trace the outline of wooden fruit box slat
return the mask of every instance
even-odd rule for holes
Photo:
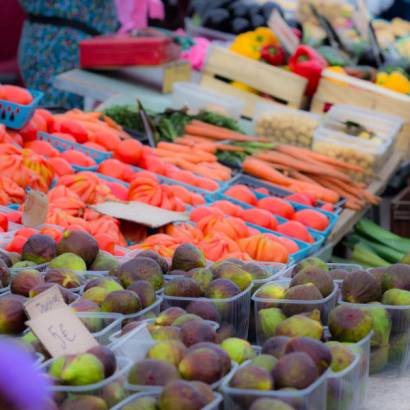
[[[404,120],[404,125],[397,142],[396,149],[405,153],[406,158],[410,158],[410,97],[379,86],[366,81],[327,71],[324,71],[317,91],[312,101],[311,110],[313,112],[323,114],[326,110],[328,104],[346,104],[382,112],[400,117]]]
[[[244,116],[252,118],[254,114],[257,102],[269,102],[269,99],[264,98],[232,86],[216,77],[221,77],[228,80],[241,82],[259,91],[269,95],[277,99],[271,103],[281,102],[295,108],[302,108],[305,102],[304,92],[307,83],[306,79],[292,73],[265,63],[253,60],[230,51],[221,47],[213,47],[209,53],[202,78],[201,85],[233,96],[242,98],[246,104],[243,113]]]

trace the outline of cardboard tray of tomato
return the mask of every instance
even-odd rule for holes
[[[307,209],[316,211],[326,216],[329,222],[328,226],[325,230],[321,231],[308,227],[306,227],[310,234],[315,240],[321,238],[325,239],[330,234],[338,219],[338,215],[327,212],[320,209],[299,204],[291,201],[286,201],[297,211]],[[253,206],[246,203],[233,198],[229,196],[225,195],[225,192],[230,188],[228,187],[212,197],[215,199],[226,200],[238,205],[245,209],[254,208]],[[284,223],[290,221],[290,220],[282,216],[277,215],[273,214],[279,223]],[[253,192],[258,200],[260,199],[269,197],[269,195],[261,194],[257,192],[253,191]],[[320,247],[316,249],[317,251]]]
[[[112,157],[112,152],[106,152],[87,147],[82,144],[65,140],[54,135],[43,132],[38,132],[37,136],[37,140],[41,140],[49,143],[56,149],[60,152],[63,152],[72,149],[82,152],[90,157],[98,164],[107,159]],[[83,171],[85,170],[90,171],[89,167],[86,169],[75,169]],[[79,168],[83,168],[85,167],[80,167],[76,166]]]
[[[12,102],[0,99],[0,123],[12,129],[22,129],[31,118],[41,99],[44,93],[34,90],[30,89],[26,91],[28,91],[31,95],[33,99],[30,104],[25,105]]]
[[[246,185],[250,188],[256,189],[261,188],[265,188],[271,195],[282,199],[288,196],[293,194],[293,192],[275,186],[269,183],[248,175],[243,174],[239,173],[224,185],[226,186],[230,186],[238,184]],[[344,204],[346,203],[346,198],[341,198],[337,203],[333,204],[334,209],[333,214],[339,214],[342,212]],[[316,209],[320,208],[325,205],[325,202],[318,200],[314,208]],[[288,201],[293,205],[295,203],[292,201]]]

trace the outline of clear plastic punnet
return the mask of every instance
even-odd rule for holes
[[[56,385],[51,387],[51,392],[55,395],[62,397],[67,397],[74,398],[81,395],[92,395],[104,398],[110,391],[114,387],[123,386],[127,376],[127,374],[131,365],[131,361],[128,358],[117,356],[117,371],[111,376],[98,383],[81,386]],[[43,371],[47,373],[54,359],[51,359],[43,364],[41,368]]]
[[[351,176],[358,180],[363,180],[373,175],[383,164],[390,154],[393,147],[393,141],[380,139],[374,141],[348,135],[339,131],[328,129],[322,125],[315,131],[312,149],[314,151],[345,162],[354,166],[358,166],[364,169],[365,173],[354,171],[350,172]]]
[[[232,297],[223,299],[213,299],[202,297],[198,298],[169,296],[164,294],[164,309],[173,306],[177,306],[186,309],[190,303],[198,300],[207,302],[217,308],[221,318],[221,326],[226,325],[232,325],[236,337],[247,338],[248,334],[249,325],[250,307],[251,295],[253,284],[251,284],[242,292]]]
[[[410,305],[387,305],[378,303],[360,304],[355,304],[346,302],[340,299],[338,303],[350,305],[364,309],[385,309],[390,320],[391,328],[390,333],[381,337],[376,328],[374,330],[373,336],[371,340],[369,371],[369,375],[382,373],[391,376],[401,377],[408,371],[410,363]]]
[[[295,408],[301,408],[305,410],[326,410],[327,400],[327,383],[328,371],[320,376],[315,382],[308,387],[302,390],[285,389],[264,391],[259,390],[241,389],[230,387],[230,382],[234,374],[232,373],[224,379],[221,389],[224,397],[224,410],[248,410],[252,403],[259,398],[272,398],[281,400],[291,405]],[[240,366],[240,368],[245,366],[251,362],[247,361]]]
[[[328,373],[327,388],[327,410],[358,410],[360,407],[360,396],[361,366],[361,353],[354,353],[354,359],[350,366],[340,372],[333,372],[331,369]]]
[[[153,397],[158,398],[161,393],[153,392],[150,393],[146,392],[144,393],[137,393],[130,396],[112,408],[111,410],[124,410],[127,408],[131,408],[134,402],[140,398],[147,397]],[[217,410],[219,409],[223,399],[220,393],[215,393],[215,399],[200,410]]]
[[[253,122],[255,134],[262,137],[271,138],[273,142],[311,148],[314,132],[320,123],[320,116],[312,113],[288,107],[278,104],[257,103],[256,108],[256,114]]]
[[[254,308],[256,332],[256,340],[258,345],[262,345],[269,337],[275,336],[271,332],[269,326],[265,326],[261,312],[266,309],[276,307],[281,309],[285,316],[292,316],[289,312],[301,313],[310,312],[317,310],[320,312],[320,317],[323,324],[327,324],[328,316],[330,312],[336,305],[337,287],[335,284],[333,290],[327,297],[317,300],[297,300],[277,299],[260,297],[263,291],[263,286],[256,291],[252,297]],[[269,284],[274,284],[283,289],[288,289],[291,279],[285,278],[275,281],[269,282]]]
[[[230,97],[224,94],[221,94],[209,89],[194,83],[183,82],[173,84],[172,104],[174,109],[180,109],[188,106],[190,110],[199,111],[203,110],[212,111],[229,116],[239,120],[245,104],[241,99]]]
[[[343,104],[337,104],[332,106],[325,116],[322,123],[326,128],[334,130],[343,130],[344,124],[349,123],[354,123],[365,127],[373,134],[375,138],[379,138],[385,141],[390,141],[394,143],[403,125],[403,120],[399,117],[357,107]]]

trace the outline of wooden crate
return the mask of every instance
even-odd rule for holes
[[[240,98],[245,102],[245,107],[241,115],[252,118],[255,111],[255,107],[258,102],[277,103],[279,102],[295,108],[302,108],[305,103],[304,91],[307,83],[306,79],[287,71],[267,64],[262,62],[256,61],[232,52],[227,49],[219,47],[213,47],[209,53],[201,81],[201,85],[219,92]],[[220,79],[220,77],[233,81],[238,81],[275,98],[275,102],[246,91],[241,90]]]
[[[397,142],[396,149],[404,153],[406,158],[410,158],[410,97],[406,95],[389,90],[366,81],[327,71],[325,71],[322,76],[318,89],[312,101],[311,111],[317,113],[324,113],[330,104],[346,104],[382,112],[400,117],[404,120],[404,125]]]

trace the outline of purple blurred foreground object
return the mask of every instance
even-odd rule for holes
[[[0,408],[2,403],[10,403],[13,409],[20,410],[43,410],[47,408],[50,400],[50,385],[44,374],[39,370],[35,368],[34,360],[30,353],[20,347],[11,341],[1,340],[0,343]]]

